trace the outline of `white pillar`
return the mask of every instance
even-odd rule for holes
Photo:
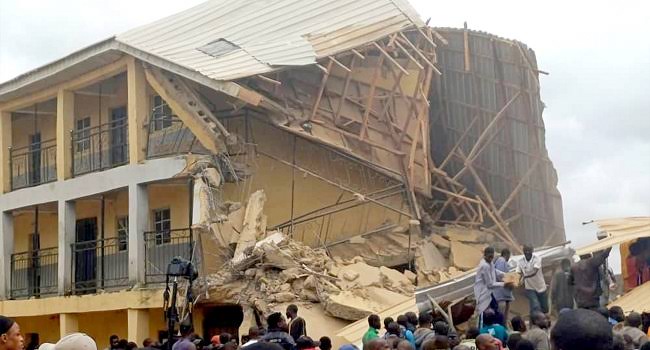
[[[11,278],[11,255],[14,250],[14,242],[13,217],[11,212],[2,212],[0,219],[0,251],[2,255],[0,259],[0,273],[3,275],[0,279],[0,299],[4,300],[10,298]]]
[[[149,224],[149,210],[147,186],[143,184],[134,184],[129,186],[129,234],[128,238],[129,264],[129,279],[132,285],[143,285],[145,282],[145,251],[144,232],[148,230]]]
[[[75,207],[75,201],[70,201],[60,200],[58,203],[58,289],[59,295],[65,295],[67,291],[71,291],[72,287],[72,249],[71,245],[75,242],[76,216]]]

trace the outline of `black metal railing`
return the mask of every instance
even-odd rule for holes
[[[104,170],[128,163],[129,159],[128,132],[128,120],[125,118],[108,123],[71,132],[73,161],[72,166],[72,170],[73,176]]]
[[[45,141],[31,144],[27,146],[16,148],[10,148],[11,189],[13,190],[38,185],[56,180],[56,140],[53,139]]]
[[[183,229],[177,229],[166,231],[152,231],[144,232],[145,246],[145,277],[147,283],[157,283],[164,282],[167,267],[172,258],[179,256],[189,260],[193,258],[194,244],[194,239],[191,227]]]
[[[72,264],[73,292],[76,294],[82,294],[93,293],[98,290],[113,289],[119,287],[123,287],[129,285],[128,270],[129,263],[128,254],[128,246],[127,242],[122,241],[117,238],[108,238],[90,241],[78,242],[72,244]]]
[[[153,116],[148,126],[147,143],[146,153],[148,158],[156,158],[190,153],[205,154],[209,153],[200,143],[193,134],[177,116]]]
[[[11,254],[11,282],[10,295],[12,299],[29,298],[57,294],[58,268],[58,248],[48,248],[37,250]]]

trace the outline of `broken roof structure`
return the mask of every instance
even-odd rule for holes
[[[519,42],[465,29],[433,28],[425,23],[405,0],[239,1],[211,0],[187,10],[104,40],[0,85],[0,111],[10,112],[116,75],[126,73],[129,96],[145,100],[149,91],[165,102],[192,139],[180,154],[189,160],[182,176],[194,178],[194,195],[200,199],[192,229],[200,233],[202,274],[217,275],[225,264],[235,268],[227,279],[211,280],[228,293],[221,299],[235,302],[239,297],[227,283],[237,281],[249,295],[273,295],[273,302],[336,300],[324,310],[341,310],[348,299],[348,286],[366,280],[357,272],[339,272],[353,265],[384,267],[366,287],[378,288],[390,300],[395,290],[403,294],[419,280],[420,286],[441,283],[469,271],[479,262],[481,250],[489,244],[519,252],[523,243],[549,247],[565,242],[562,209],[555,171],[546,151],[537,65],[533,51]],[[299,274],[283,273],[284,283],[270,283],[263,274],[270,265],[274,277],[282,273],[267,260],[287,254],[275,252],[281,243],[294,249],[290,260]],[[129,128],[129,133],[146,131],[148,112],[129,107],[129,119],[135,115],[142,127]],[[276,234],[280,230],[288,237],[260,248],[256,244]],[[267,310],[258,300],[246,299],[254,308]],[[412,269],[402,274],[383,266]],[[315,254],[290,239],[319,250]],[[145,147],[149,160],[152,136]],[[306,261],[310,254],[318,255],[318,261]],[[132,93],[131,86],[145,86]],[[308,283],[308,291],[296,291]]]

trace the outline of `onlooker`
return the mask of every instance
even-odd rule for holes
[[[524,339],[520,340],[522,341],[519,341],[515,350],[537,350],[532,342],[528,340]]]
[[[0,335],[2,335],[0,338],[0,350],[23,350],[25,345],[23,337],[20,330],[20,326],[12,319],[4,316],[0,316]]]
[[[219,335],[212,336],[210,343],[211,341],[210,348],[213,349],[219,349],[219,348],[221,344]]]
[[[120,339],[118,335],[114,334],[109,337],[109,347],[104,350],[113,350],[118,348],[119,343]]]
[[[503,321],[507,320],[509,316],[510,304],[514,299],[512,288],[500,287],[495,289],[493,293],[496,300],[499,304],[504,303],[503,314]],[[496,259],[495,264],[495,269],[504,273],[510,272],[511,268],[509,263],[511,255],[510,250],[506,248],[501,251],[500,257]]]
[[[138,348],[138,345],[134,342],[128,342],[127,345],[126,350],[134,350]]]
[[[479,329],[476,327],[471,327],[466,331],[465,338],[465,339],[461,341],[460,345],[464,345],[470,348],[470,350],[476,350],[476,338],[478,337],[479,333]]]
[[[527,331],[527,327],[525,322],[522,317],[518,316],[514,316],[511,321],[511,326],[514,334],[515,333],[524,333]]]
[[[267,318],[268,331],[262,338],[262,340],[270,343],[274,343],[279,345],[286,350],[294,350],[296,345],[294,340],[289,333],[284,330],[287,329],[286,321],[280,312],[271,313]]]
[[[513,350],[517,349],[518,344],[523,338],[521,334],[522,333],[513,333],[509,335],[506,345],[507,344],[507,349]]]
[[[552,280],[552,302],[555,312],[559,315],[560,310],[565,309],[573,309],[575,304],[574,299],[574,289],[571,271],[571,262],[568,258],[561,261],[561,271],[556,272]]]
[[[362,350],[388,350],[389,346],[386,340],[376,337],[378,338],[374,338],[371,340],[366,344],[364,344],[364,349]],[[377,320],[379,320],[379,316],[377,316]]]
[[[406,328],[413,332],[417,329],[417,325],[419,324],[419,320],[417,315],[413,312],[408,312],[404,314],[407,318],[408,322],[408,324]]]
[[[572,273],[575,289],[575,299],[577,307],[594,310],[600,306],[600,296],[602,292],[599,281],[599,268],[605,261],[610,254],[611,248],[589,255],[584,255],[580,256],[581,260],[572,266]]]
[[[146,338],[143,342],[143,349],[146,350],[153,350],[155,345],[154,340],[150,338]]]
[[[500,347],[497,341],[499,341],[498,340],[489,334],[482,334],[478,335],[475,342],[476,342],[476,348],[479,350],[499,350]]]
[[[283,350],[283,348],[279,345],[275,343],[263,342],[259,341],[261,342],[254,343],[247,347],[247,350]]]
[[[316,350],[316,349],[319,345],[318,343],[313,341],[310,337],[306,336],[300,336],[296,341],[296,348],[299,350]]]
[[[414,346],[408,341],[407,340],[403,340],[399,342],[397,346],[397,350],[415,350]]]
[[[523,338],[531,342],[536,350],[551,350],[549,336],[547,332],[549,326],[549,322],[547,316],[539,311],[535,311],[531,316],[531,328],[527,332],[523,334]]]
[[[497,322],[496,313],[491,309],[487,309],[484,313],[483,317],[484,321],[484,326],[480,330],[480,334],[489,334],[494,337],[501,341],[502,345],[506,343],[508,337],[508,333],[505,327],[498,323]]]
[[[619,306],[612,306],[608,311],[608,321],[609,321],[611,325],[615,325],[619,323],[621,323],[625,321],[625,317],[623,309]]]
[[[551,341],[555,350],[609,350],[613,342],[611,327],[608,322],[597,313],[593,311],[580,309],[563,312],[561,316],[551,331]]]
[[[376,314],[372,314],[368,316],[368,322],[369,328],[363,336],[362,341],[364,347],[369,344],[369,342],[376,338],[379,338],[379,330],[381,327],[380,321],[380,317]]]
[[[392,347],[394,339],[395,340],[399,340],[404,339],[400,328],[398,323],[394,322],[393,322],[388,325],[386,334],[384,335],[384,339],[386,339],[391,347]]]
[[[432,329],[432,324],[433,318],[431,314],[425,312],[421,312],[419,316],[418,321],[419,326],[414,333],[416,348],[416,350],[421,350],[423,343],[428,340],[433,340],[435,336],[435,333]]]
[[[55,350],[97,350],[97,346],[94,340],[89,336],[85,334],[81,333],[73,333],[65,336],[58,341],[55,346]]]
[[[249,329],[248,334],[248,338],[247,342],[242,345],[242,348],[245,347],[249,346],[258,342],[260,337],[259,330],[260,329],[256,326],[251,326]]]
[[[184,321],[179,325],[181,335],[181,339],[175,342],[172,347],[172,350],[196,350],[196,347],[191,338],[193,330],[191,323],[187,320]],[[128,342],[127,345],[128,348]]]
[[[625,321],[625,325],[621,332],[624,338],[628,338],[632,341],[626,341],[626,350],[630,349],[636,349],[647,342],[648,342],[648,338],[646,334],[641,331],[641,315],[636,312],[631,312],[627,317]]]
[[[116,350],[126,350],[128,346],[128,340],[124,339],[120,339],[116,348]]]
[[[411,342],[411,344],[415,349],[415,338],[413,333],[414,332],[409,329],[409,324],[408,319],[406,315],[401,315],[397,317],[397,322],[400,326],[403,332],[404,337],[407,341]]]
[[[306,323],[304,319],[298,316],[298,308],[295,304],[291,304],[287,306],[286,313],[287,318],[290,320],[289,325],[289,333],[296,341],[299,337],[307,335],[306,328]]]
[[[548,304],[547,287],[543,276],[542,267],[542,258],[533,253],[533,247],[529,245],[523,246],[524,256],[518,261],[517,270],[523,277],[525,292],[529,301],[530,315],[535,311],[541,311],[544,313],[549,313]]]
[[[319,349],[322,350],[331,350],[332,348],[332,343],[330,338],[326,336],[324,336],[319,339],[320,346],[319,344]]]
[[[386,335],[388,332],[388,327],[391,323],[395,322],[393,318],[391,317],[385,317],[383,321],[384,328],[386,331]]]

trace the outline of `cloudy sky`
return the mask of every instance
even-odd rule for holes
[[[525,42],[536,51],[539,68],[552,74],[541,77],[543,99],[547,106],[544,116],[546,125],[546,143],[559,175],[559,187],[564,200],[565,224],[568,238],[578,245],[591,241],[595,235],[595,227],[581,225],[583,221],[600,218],[641,215],[650,215],[650,100],[647,86],[650,81],[650,24],[648,20],[649,7],[642,1],[622,0],[615,3],[610,1],[548,1],[532,3],[511,0],[503,1],[450,1],[410,0],[425,19],[431,17],[431,25],[461,27],[466,20],[470,28],[489,32]],[[0,0],[0,81],[4,81],[90,44],[139,25],[197,4],[201,0],[113,0],[109,2],[93,0],[34,0],[28,1]]]

